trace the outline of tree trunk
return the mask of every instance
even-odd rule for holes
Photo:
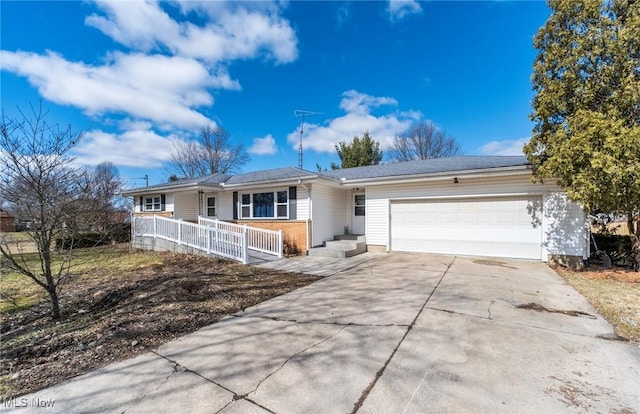
[[[54,319],[60,319],[61,315],[60,312],[59,303],[59,299],[56,291],[55,288],[53,289],[48,289],[51,304],[50,305],[51,317]]]
[[[633,238],[634,235],[638,235],[637,231],[640,231],[640,226],[637,227],[639,227],[636,231],[634,224],[635,218],[632,213],[627,213],[627,225],[629,234],[632,239],[632,243],[634,241]]]
[[[632,260],[635,262],[633,267],[635,271],[640,271],[640,217],[635,218],[632,213],[627,213],[627,223],[629,234],[631,240],[632,246],[631,250],[632,256]],[[636,225],[634,230],[634,223],[637,219]]]

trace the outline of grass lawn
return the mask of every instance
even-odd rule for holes
[[[49,304],[45,291],[23,276],[3,270],[0,274],[0,334],[0,397],[16,396],[28,393],[93,370],[112,362],[135,356],[260,302],[306,285],[318,279],[314,276],[277,271],[238,264],[223,260],[194,256],[130,250],[128,244],[77,250],[69,279],[60,294],[62,319],[54,322],[49,316]],[[26,262],[37,264],[36,254],[24,254]]]
[[[599,313],[615,326],[618,335],[636,343],[640,343],[640,272],[633,272],[627,269],[616,268],[612,269],[600,269],[595,266],[581,271],[572,271],[560,268],[556,270],[565,280],[589,300]]]

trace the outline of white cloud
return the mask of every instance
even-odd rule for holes
[[[492,141],[480,147],[479,150],[480,154],[487,155],[523,155],[523,146],[529,142],[529,138],[519,138],[521,139],[514,140]]]
[[[175,133],[197,129],[206,124],[216,125],[202,109],[214,105],[213,90],[241,90],[240,82],[229,74],[227,69],[233,61],[261,58],[280,64],[296,61],[298,55],[296,35],[290,24],[282,15],[286,2],[263,2],[179,1],[161,5],[156,0],[134,1],[99,1],[95,2],[96,12],[86,17],[85,24],[100,31],[125,47],[105,52],[100,62],[71,61],[53,50],[40,53],[0,50],[0,69],[25,77],[43,98],[62,105],[71,105],[91,116],[100,116],[119,128],[120,132],[112,133],[96,130],[89,132],[78,150],[81,161],[90,164],[107,159],[119,165],[149,166],[167,157],[170,138],[158,135],[154,131],[170,131]]]
[[[339,7],[336,16],[337,27],[341,27],[348,22],[351,18],[351,3],[347,2],[346,2],[341,6]]]
[[[354,112],[360,114],[365,114],[369,112],[371,108],[388,105],[394,106],[397,105],[397,101],[390,97],[376,97],[361,93],[354,90],[350,90],[342,93],[343,98],[340,103],[340,108],[349,113]]]
[[[278,151],[276,142],[272,135],[270,133],[264,137],[254,138],[252,146],[248,150],[249,153],[257,155],[275,155]]]
[[[246,2],[181,2],[180,7],[183,15],[193,11],[207,17],[207,22],[201,26],[191,22],[174,20],[156,1],[135,2],[121,1],[97,1],[97,5],[104,14],[95,13],[87,17],[85,22],[125,46],[145,51],[168,49],[174,54],[215,62],[257,57],[261,53],[279,63],[293,62],[297,57],[297,38],[289,23],[279,15],[280,8]]]
[[[354,136],[359,136],[368,131],[373,138],[380,143],[382,149],[388,149],[391,145],[394,137],[408,129],[412,124],[421,118],[421,114],[415,111],[393,112],[383,115],[375,116],[370,113],[372,108],[383,106],[397,106],[397,101],[390,97],[377,97],[351,90],[343,93],[339,107],[347,113],[343,116],[332,119],[325,125],[305,122],[303,138],[303,149],[319,152],[335,153],[335,145],[342,140],[350,141]],[[300,137],[299,129],[287,135],[287,141],[297,150]]]
[[[422,14],[422,8],[419,3],[415,0],[389,0],[387,11],[391,22],[396,22],[402,20],[407,17],[411,15],[418,14]]]
[[[110,63],[100,66],[94,66],[68,61],[59,55],[51,52],[41,55],[35,53],[0,51],[3,69],[25,76],[38,89],[40,94],[47,99],[63,105],[71,105],[81,108],[88,114],[118,113],[159,123],[172,123],[179,127],[190,128],[201,126],[211,121],[192,107],[213,104],[213,98],[206,88],[214,85],[235,89],[239,88],[237,82],[231,81],[226,74],[212,77],[208,70],[199,62],[189,58],[152,55],[114,53]]]
[[[119,166],[152,168],[159,167],[161,163],[167,160],[173,140],[178,138],[172,135],[162,137],[149,129],[133,129],[120,134],[108,133],[98,130],[88,131],[74,150],[77,164],[82,165],[93,166],[105,161],[109,161]]]

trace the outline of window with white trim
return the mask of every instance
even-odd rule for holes
[[[143,211],[162,211],[162,199],[161,195],[157,194],[159,195],[144,196]]]
[[[214,217],[216,216],[216,212],[215,197],[207,197],[206,201],[207,203],[206,212],[208,217]]]
[[[288,218],[288,191],[277,191],[276,208],[276,213],[278,218]]]
[[[251,195],[249,194],[242,194],[241,201],[241,217],[244,218],[251,218]]]
[[[241,202],[240,211],[242,219],[253,218],[272,218],[287,219],[289,216],[288,190],[282,190],[278,191],[264,192],[259,193],[241,194]]]

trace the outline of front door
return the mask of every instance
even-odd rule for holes
[[[366,215],[365,202],[366,198],[364,193],[354,193],[353,198],[352,220],[352,224],[351,233],[354,234],[365,235],[365,213]]]

